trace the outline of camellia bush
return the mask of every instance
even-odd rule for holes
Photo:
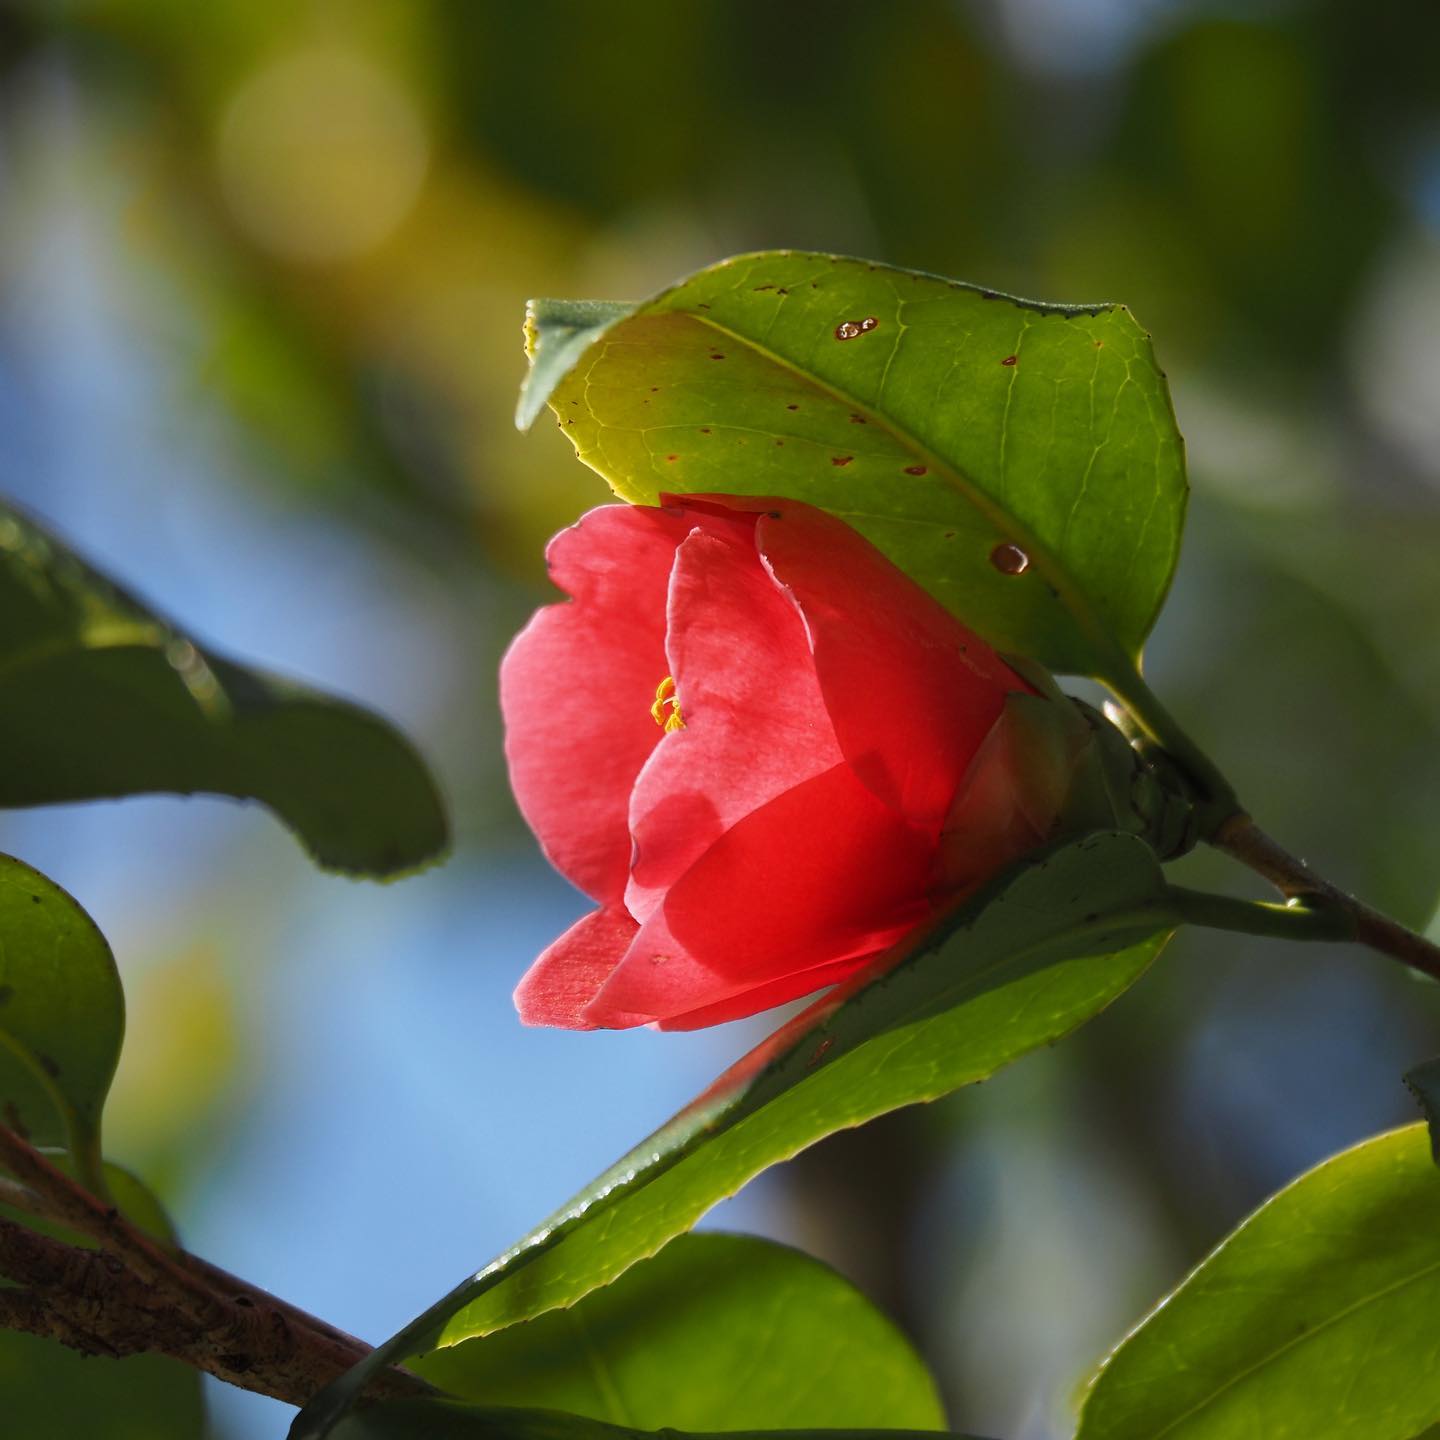
[[[500,674],[508,766],[517,801],[549,858],[596,906],[537,957],[515,993],[520,1022],[564,1027],[694,1029],[800,1002],[761,1044],[566,1205],[376,1350],[185,1251],[144,1182],[105,1158],[101,1114],[123,1035],[123,999],[110,949],[77,901],[17,857],[0,859],[0,1318],[28,1366],[58,1375],[65,1348],[96,1358],[70,1376],[159,1440],[202,1434],[199,1372],[294,1404],[293,1440],[601,1439],[639,1432],[944,1432],[935,1383],[900,1332],[845,1280],[797,1251],[740,1235],[688,1233],[705,1212],[762,1171],[836,1131],[976,1082],[1076,1029],[1141,978],[1184,923],[1296,942],[1350,940],[1423,976],[1440,977],[1440,950],[1317,875],[1260,828],[1212,758],[1144,681],[1139,660],[1178,561],[1187,492],[1182,441],[1149,336],[1122,306],[1047,306],[923,274],[827,255],[771,252],[724,261],[641,304],[542,300],[530,308],[521,426],[546,409],[615,494],[554,539],[547,556],[558,594],[512,642]],[[291,827],[321,866],[391,877],[434,860],[447,844],[444,811],[421,759],[377,717],[212,653],[107,580],[25,515],[3,511],[0,531],[0,805],[29,806],[161,790],[258,799]],[[1130,1331],[1097,1370],[1079,1403],[1076,1440],[1298,1436],[1409,1440],[1440,1423],[1440,1184],[1424,1119],[1333,1157],[1268,1200]],[[1165,865],[1201,844],[1220,849],[1272,887],[1273,899],[1243,900],[1172,884]],[[1060,674],[1097,680],[1110,696],[1102,711],[1060,689]],[[1427,1108],[1440,1066],[1422,1065],[1407,1077]],[[622,1393],[631,1430],[609,1423]]]

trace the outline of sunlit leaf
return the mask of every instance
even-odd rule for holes
[[[344,871],[386,876],[434,859],[446,844],[446,823],[432,780],[411,746],[389,724],[363,709],[237,664],[200,647],[78,558],[32,520],[0,506],[0,806],[20,807],[148,792],[211,793],[262,801],[292,828],[321,865]]]
[[[297,1440],[322,1435],[378,1364],[495,1331],[575,1301],[658,1249],[762,1170],[832,1133],[906,1104],[939,1098],[1068,1033],[1124,991],[1147,967],[1175,920],[1166,907],[1163,875],[1151,850],[1132,836],[1103,833],[1058,849],[1002,879],[915,946],[903,961],[869,985],[861,977],[818,1002],[726,1073],[706,1092],[522,1241],[422,1315],[303,1411],[293,1433]]]
[[[119,977],[108,943],[88,915],[64,890],[19,860],[0,855],[0,1114],[8,1125],[37,1144],[71,1149],[83,1171],[98,1166],[101,1111],[118,1061],[124,1028],[124,1002]]]
[[[1148,335],[1121,305],[1059,306],[1018,300],[925,274],[826,255],[772,251],[725,261],[632,308],[538,300],[528,319],[532,370],[518,414],[528,424],[547,400],[579,455],[629,501],[653,503],[666,491],[783,495],[808,501],[844,517],[999,648],[1035,657],[1055,670],[1115,677],[1128,673],[1165,597],[1177,558],[1187,492],[1182,443]]]
[[[541,1406],[644,1429],[736,1429],[865,1426],[943,1429],[945,1418],[929,1372],[904,1336],[856,1289],[828,1267],[794,1250],[743,1235],[684,1235],[609,1286],[593,1292],[572,1308],[554,1311],[481,1340],[438,1351],[415,1364],[420,1373],[454,1396],[493,1405]]]
[[[1237,1436],[1303,1436],[1307,1440],[1409,1440],[1440,1419],[1440,1368],[1436,1364],[1436,1317],[1440,1315],[1440,1175],[1431,1159],[1425,1125],[1417,1124],[1367,1141],[1321,1164],[1266,1202],[1219,1246],[1104,1363],[1086,1400],[1076,1440],[1231,1440]]]

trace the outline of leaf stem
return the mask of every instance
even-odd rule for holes
[[[1236,858],[1270,882],[1286,899],[1320,901],[1327,909],[1347,915],[1351,927],[1350,938],[1433,979],[1440,980],[1440,947],[1321,878],[1301,859],[1289,853],[1260,828],[1247,813],[1239,811],[1224,821],[1210,838],[1211,844]]]
[[[1251,901],[1170,885],[1166,891],[1166,900],[1182,921],[1211,928],[1294,941],[1326,941],[1355,939],[1354,919],[1344,911],[1325,904],[1312,906],[1299,899],[1282,904]]]

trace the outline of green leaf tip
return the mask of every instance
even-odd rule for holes
[[[154,792],[215,794],[262,803],[288,825],[320,866],[350,875],[376,877],[408,872],[438,857],[448,845],[448,822],[435,782],[415,749],[393,726],[369,710],[228,659],[198,644],[77,556],[37,521],[0,505],[0,751],[10,763],[0,770],[0,807],[25,807]]]
[[[528,431],[549,399],[557,382],[570,370],[582,354],[615,321],[631,311],[634,306],[621,302],[538,298],[527,302],[524,333],[526,355],[530,367],[521,387],[515,418],[517,429]]]
[[[36,1145],[62,1148],[71,1155],[80,1180],[103,1193],[100,1132],[102,1111],[119,1058],[125,1025],[124,996],[111,948],[89,915],[64,889],[20,860],[0,854],[0,1114],[8,1126]]]

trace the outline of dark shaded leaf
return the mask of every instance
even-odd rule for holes
[[[211,793],[261,801],[289,825],[322,866],[358,874],[391,875],[435,859],[447,842],[446,821],[432,779],[414,749],[392,727],[371,712],[238,664],[200,647],[74,555],[33,520],[0,506],[0,806],[18,807],[154,792]]]

